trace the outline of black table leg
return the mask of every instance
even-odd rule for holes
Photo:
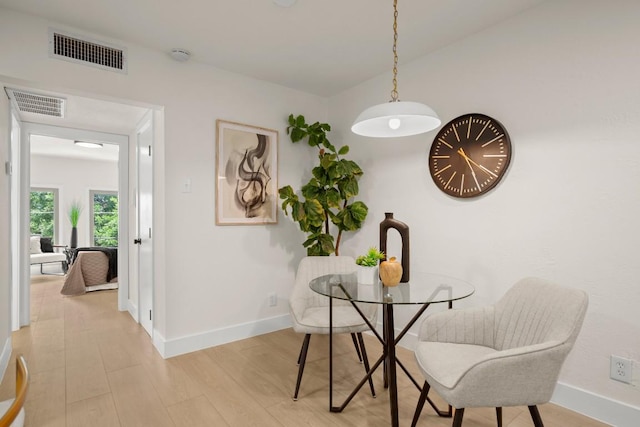
[[[397,336],[395,334],[393,304],[389,303],[383,304],[383,334],[381,338],[374,327],[355,303],[351,301],[353,306],[383,345],[383,354],[370,368],[365,376],[340,406],[333,406],[333,320],[332,316],[333,304],[333,298],[329,298],[329,314],[330,318],[329,327],[329,343],[330,349],[329,378],[330,382],[329,391],[330,395],[329,404],[331,412],[342,412],[353,398],[381,364],[383,365],[385,386],[389,391],[391,423],[392,427],[399,427],[399,413],[397,379],[397,363],[402,368],[418,389],[422,389],[408,371],[396,358],[396,346],[431,303],[425,303]],[[426,400],[437,410],[427,395]],[[444,412],[438,411],[439,416],[446,416]]]
[[[384,320],[386,336],[385,335],[386,358],[385,363],[387,367],[387,372],[389,388],[389,393],[391,420],[392,427],[399,427],[397,388],[396,365],[395,340],[393,310],[393,304],[385,304],[384,308],[386,315]]]
[[[333,298],[329,298],[329,345],[330,349],[329,366],[329,409],[332,413],[334,411],[333,404],[333,392],[333,331]]]

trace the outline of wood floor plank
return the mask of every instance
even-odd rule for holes
[[[102,395],[68,404],[66,409],[67,427],[120,427],[120,423],[112,397],[111,393],[107,393]]]
[[[64,389],[65,387],[65,368],[59,368],[31,375],[27,400],[25,403],[25,426],[62,427],[66,425],[66,405]]]
[[[221,427],[229,426],[218,412],[203,394],[201,395],[181,402],[168,407],[169,414],[177,427],[208,427],[212,426]]]
[[[34,374],[54,369],[65,367],[65,351],[64,346],[54,345],[44,345],[35,344],[32,347],[29,357],[29,371]]]
[[[161,427],[166,426],[170,427],[174,425],[168,412],[154,388],[142,365],[132,366],[107,373],[109,384],[117,412],[122,426],[148,426]]]
[[[101,362],[94,364],[74,364],[66,366],[66,395],[67,403],[71,403],[111,392],[104,368]]]
[[[214,408],[219,412],[229,426],[234,427],[254,426],[275,427],[283,426],[265,409],[254,400],[248,390],[236,383],[230,375],[207,354],[201,351],[178,357],[181,365],[188,374],[200,382],[204,390],[205,395]]]
[[[134,366],[141,365],[143,361],[139,354],[133,351],[129,345],[122,339],[114,335],[109,339],[100,341],[98,345],[101,353],[105,371],[107,372],[111,372]]]
[[[168,360],[157,359],[153,358],[151,362],[145,363],[143,365],[155,389],[165,406],[170,406],[203,395],[203,390],[199,383],[184,371],[178,362],[170,359]]]

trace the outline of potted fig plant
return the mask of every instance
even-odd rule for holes
[[[363,174],[362,169],[353,161],[345,158],[349,151],[347,144],[337,149],[326,137],[331,128],[329,124],[316,122],[312,124],[307,124],[304,116],[291,114],[288,119],[287,133],[293,143],[306,139],[309,146],[318,148],[318,164],[312,170],[312,177],[301,189],[302,197],[298,196],[292,187],[288,185],[279,189],[279,196],[283,201],[281,206],[286,215],[291,214],[292,219],[299,224],[300,229],[308,235],[303,244],[309,256],[339,254],[339,248],[343,232],[359,230],[368,214],[368,208],[363,202],[354,200],[359,191],[358,180]]]
[[[356,258],[358,281],[359,284],[373,284],[377,282],[378,276],[378,262],[385,259],[385,254],[377,249],[376,247],[370,247],[365,255],[361,255]]]

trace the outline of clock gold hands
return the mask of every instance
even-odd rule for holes
[[[470,162],[484,172],[493,177],[497,179],[498,175],[487,169],[484,166],[480,165],[467,156],[462,147],[456,152],[459,154],[469,163]]]
[[[464,152],[462,148],[460,148],[458,152],[462,155],[469,167],[471,171],[472,176],[475,182],[478,189],[478,191],[482,191],[482,188],[481,188],[479,183],[478,182],[477,177],[473,168],[471,165],[470,159]]]

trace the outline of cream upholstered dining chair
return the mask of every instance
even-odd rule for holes
[[[309,345],[311,334],[329,334],[329,298],[312,291],[309,286],[309,282],[316,277],[329,274],[346,274],[355,272],[356,268],[355,260],[351,257],[345,256],[311,256],[302,259],[298,267],[293,290],[289,300],[291,317],[294,331],[305,334],[301,350],[298,359],[298,375],[293,399],[297,400]],[[350,302],[334,298],[333,305],[333,333],[350,333],[360,362],[364,363],[365,372],[369,370],[369,365],[362,333],[369,329],[366,323],[353,307]],[[374,305],[359,305],[359,307],[373,325],[376,320],[378,308]],[[375,396],[373,382],[369,380],[371,391]]]
[[[29,381],[29,375],[25,359],[22,355],[16,356],[16,398],[0,402],[0,427],[22,427],[24,424],[25,413],[23,408],[26,398]]]
[[[552,395],[563,363],[574,343],[581,328],[588,304],[588,295],[580,290],[565,288],[538,278],[528,278],[518,281],[494,306],[446,311],[427,316],[421,325],[415,357],[426,380],[415,413],[412,426],[416,425],[430,387],[455,408],[453,427],[461,427],[465,407],[496,407],[498,426],[502,425],[502,406],[528,406],[535,427],[543,427],[537,405],[548,402]]]

